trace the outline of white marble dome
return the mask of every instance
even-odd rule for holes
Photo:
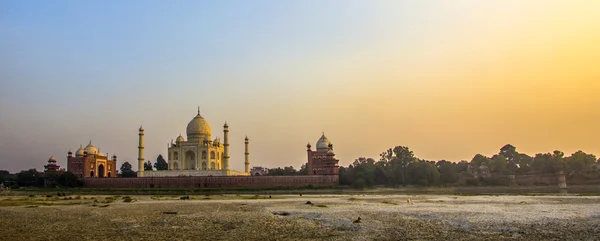
[[[86,152],[88,153],[86,154],[91,154],[96,155],[98,152],[97,148],[91,143],[91,140],[90,143],[86,146],[85,151]]]
[[[316,144],[316,148],[319,149],[329,149],[329,145],[331,142],[327,139],[329,138],[325,137],[324,132],[323,134],[317,142]]]
[[[79,157],[79,156],[83,156],[84,154],[84,150],[82,146],[80,145],[79,149],[75,152],[75,155]]]
[[[179,135],[176,139],[176,143],[184,142],[185,141],[183,137],[184,136]]]
[[[186,132],[188,140],[198,138],[202,136],[206,136],[210,137],[211,135],[211,129],[209,123],[199,114],[193,118],[188,124],[186,130]]]

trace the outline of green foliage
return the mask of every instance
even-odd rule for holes
[[[132,170],[132,167],[130,163],[128,162],[124,162],[121,167],[119,176],[122,177],[137,177],[137,173]]]
[[[24,187],[43,187],[44,185],[44,177],[43,173],[38,172],[36,169],[30,169],[26,171],[25,170],[18,173],[17,173],[16,177],[16,181],[19,186]]]
[[[153,169],[152,163],[148,160],[145,164],[144,162],[144,170],[147,171],[152,171]]]
[[[439,171],[440,175],[440,183],[445,184],[452,184],[456,183],[458,179],[458,175],[457,168],[458,164],[443,160],[437,162],[436,165]]]
[[[272,169],[268,169],[268,174],[266,175],[273,176],[282,176],[299,175],[300,173],[291,166],[286,166],[288,167],[280,168],[280,167]]]
[[[360,178],[356,179],[352,185],[353,188],[358,189],[364,189],[366,185],[365,184],[365,180],[363,178]]]
[[[168,164],[164,159],[162,155],[159,155],[157,158],[156,162],[154,164],[154,168],[157,170],[168,170]]]
[[[359,189],[371,187],[377,185],[395,186],[400,185],[418,185],[422,186],[441,185],[454,185],[459,183],[470,185],[509,185],[506,175],[534,173],[553,174],[563,170],[567,174],[571,173],[582,174],[587,178],[599,176],[596,156],[579,151],[568,157],[564,157],[564,153],[557,151],[551,153],[539,154],[533,157],[517,152],[517,148],[509,144],[502,147],[499,153],[494,155],[490,158],[480,154],[475,155],[470,162],[464,160],[457,163],[443,160],[436,162],[418,159],[407,147],[399,146],[387,150],[380,155],[380,160],[376,161],[371,158],[360,157],[347,167],[339,167],[339,179],[340,185],[351,186]]]
[[[80,179],[74,174],[70,172],[64,172],[58,177],[57,181],[60,186],[67,187],[79,187],[83,185],[83,181]]]

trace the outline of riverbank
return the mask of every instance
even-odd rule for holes
[[[183,240],[372,240],[422,239],[426,240],[455,239],[523,239],[528,240],[551,239],[588,239],[596,237],[600,221],[600,197],[564,196],[516,196],[510,195],[484,196],[427,195],[308,195],[243,195],[157,196],[144,195],[132,197],[93,195],[49,197],[43,196],[17,196],[0,198],[0,223],[4,240]]]

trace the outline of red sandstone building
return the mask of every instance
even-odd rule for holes
[[[68,152],[67,163],[67,169],[78,177],[82,178],[97,177],[105,178],[116,177],[117,171],[117,159],[116,155],[113,155],[111,160],[96,148],[91,142],[84,148],[80,147],[76,152],[74,158],[71,151]]]
[[[311,150],[310,142],[307,146],[308,157],[308,161],[307,166],[309,175],[339,175],[339,160],[334,158],[335,154],[333,151],[333,144],[325,137],[323,132],[323,134],[316,144],[317,151]]]
[[[45,170],[43,171],[46,173],[58,172],[62,172],[64,170],[60,170],[60,166],[57,163],[56,159],[52,156],[48,161],[48,164],[44,166]]]

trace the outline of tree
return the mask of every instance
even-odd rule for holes
[[[408,149],[408,147],[402,146],[397,146],[392,149],[389,149],[385,152],[380,155],[380,160],[386,168],[386,178],[394,184],[399,184],[404,185],[408,184],[407,182],[408,170],[408,166],[412,163],[416,161],[413,152]]]
[[[519,166],[516,160],[519,155],[520,154],[516,151],[516,147],[513,146],[509,144],[507,144],[501,148],[499,153],[498,155],[505,157],[506,164],[506,168],[511,172],[503,171],[503,173],[516,173],[519,168]]]
[[[18,185],[21,186],[26,187],[30,186],[43,187],[44,185],[44,178],[41,172],[40,174],[36,169],[30,169],[26,171],[24,170],[18,173],[17,172],[17,176],[16,180]]]
[[[63,173],[58,177],[57,183],[58,181],[58,184],[64,187],[79,187],[83,185],[83,181],[76,176],[76,175],[68,171]]]
[[[492,162],[491,171],[495,173],[507,174],[511,171],[506,167],[508,166],[508,162],[507,158],[502,155],[494,155],[492,158]]]
[[[440,183],[443,184],[451,184],[455,183],[458,179],[457,170],[457,164],[443,160],[436,162],[436,166],[438,167],[440,175]]]
[[[153,169],[152,164],[149,159],[145,164],[144,162],[144,170],[147,171],[152,171]]]
[[[299,171],[298,172],[299,175],[308,175],[308,170],[307,163],[303,163],[305,164],[302,164]]]
[[[9,171],[4,170],[0,170],[0,183],[2,183],[2,182],[11,180],[13,175],[10,174]]]
[[[531,165],[533,161],[533,157],[526,155],[528,154],[518,153],[516,157],[515,156],[515,161],[517,164],[519,169],[516,171],[519,173],[527,173],[531,171]]]
[[[132,170],[132,166],[131,165],[129,162],[124,162],[121,167],[120,170],[120,176],[123,177],[136,177],[137,175],[137,173]]]
[[[574,153],[570,156],[564,159],[569,169],[576,173],[582,173],[589,170],[592,167],[596,160],[596,157],[592,154],[587,154],[584,152],[580,150],[580,151]]]
[[[371,158],[359,157],[361,158],[356,159],[353,164],[355,175],[357,179],[363,179],[362,184],[362,186],[372,187],[375,183],[375,172],[376,168],[375,164],[375,160]]]
[[[154,164],[154,168],[157,170],[168,170],[168,163],[164,160],[163,156],[159,154],[155,163]]]
[[[478,168],[479,167],[482,165],[484,165],[489,167],[491,162],[491,159],[485,156],[480,154],[476,154],[471,161],[471,165],[472,165]]]

